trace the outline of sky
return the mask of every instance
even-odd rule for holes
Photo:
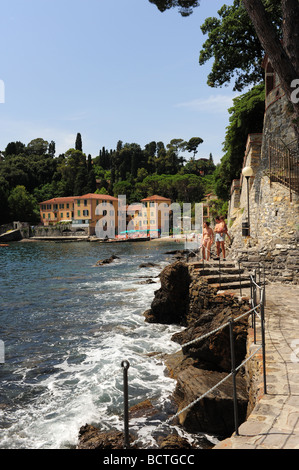
[[[219,163],[223,154],[222,149],[229,120],[228,109],[237,93],[232,91],[233,86],[211,89],[207,84],[207,76],[211,68],[211,62],[199,67],[198,60],[201,47],[207,37],[202,34],[200,27],[208,16],[216,16],[219,9],[224,3],[231,5],[234,0],[201,0],[201,5],[188,17],[182,17],[176,8],[162,13],[147,0],[2,0],[1,5],[0,33],[0,150],[4,150],[9,142],[20,141],[27,145],[32,139],[41,138],[56,143],[56,156],[74,147],[77,133],[81,134],[84,152],[96,158],[103,146],[107,149],[115,149],[118,141],[139,144],[142,148],[151,141],[162,141],[166,145],[174,138],[188,140],[192,137],[201,137],[204,142],[199,146],[197,158],[208,158],[211,152],[215,163]]]

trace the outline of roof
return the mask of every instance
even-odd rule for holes
[[[154,196],[150,196],[146,198],[142,199],[142,201],[153,201],[158,200],[167,201],[171,201],[171,199],[170,198],[166,198],[158,195],[152,195]]]
[[[76,197],[74,196],[70,197],[59,197],[50,199],[39,203],[40,204],[58,203],[74,202],[72,201],[74,201]]]
[[[105,194],[104,194],[89,193],[82,196],[75,197],[75,199],[93,199],[110,200],[117,201],[118,199],[112,196]]]

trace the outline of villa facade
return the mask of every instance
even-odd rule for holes
[[[51,226],[61,223],[69,223],[74,231],[84,230],[88,235],[95,235],[99,226],[102,232],[106,230],[109,239],[112,233],[118,236],[124,236],[128,233],[144,236],[149,234],[152,236],[158,236],[164,231],[169,231],[169,208],[171,204],[171,200],[158,195],[151,196],[131,205],[121,206],[119,199],[108,195],[91,193],[80,196],[55,198],[40,203],[40,211],[41,221],[44,226]]]

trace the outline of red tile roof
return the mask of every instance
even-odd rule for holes
[[[142,199],[142,201],[153,201],[158,200],[167,201],[171,201],[171,199],[167,198],[157,195],[152,195],[154,196],[150,196],[146,198]]]
[[[117,201],[118,199],[112,196],[104,194],[89,193],[82,196],[75,197],[75,199],[93,199],[110,200]]]
[[[55,198],[52,198],[52,199],[41,202],[39,204],[59,203],[72,202],[77,198],[75,197],[59,197]]]

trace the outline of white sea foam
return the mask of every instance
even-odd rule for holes
[[[175,386],[175,382],[164,374],[165,365],[157,356],[149,357],[149,353],[169,353],[177,350],[177,345],[171,341],[172,334],[181,329],[176,326],[145,324],[143,313],[150,305],[155,292],[160,286],[158,275],[164,263],[159,263],[161,267],[138,268],[140,261],[138,257],[128,257],[106,266],[110,269],[95,268],[86,279],[78,274],[78,280],[68,275],[69,298],[63,297],[63,274],[55,282],[52,303],[36,309],[32,325],[38,317],[38,326],[44,321],[42,328],[48,342],[46,353],[41,343],[39,355],[23,359],[13,372],[14,380],[13,384],[19,395],[17,401],[22,406],[8,407],[5,413],[6,425],[1,434],[0,448],[62,448],[76,445],[80,427],[87,423],[99,424],[102,430],[113,428],[122,430],[123,396],[123,370],[120,363],[125,359],[131,363],[128,371],[129,385],[129,406],[149,398],[158,400],[162,407]],[[138,430],[138,437],[150,446],[154,445],[153,430],[156,426],[142,421],[131,424]],[[147,277],[155,279],[155,284],[141,284]],[[129,266],[124,275],[119,269],[124,269],[125,263]]]

